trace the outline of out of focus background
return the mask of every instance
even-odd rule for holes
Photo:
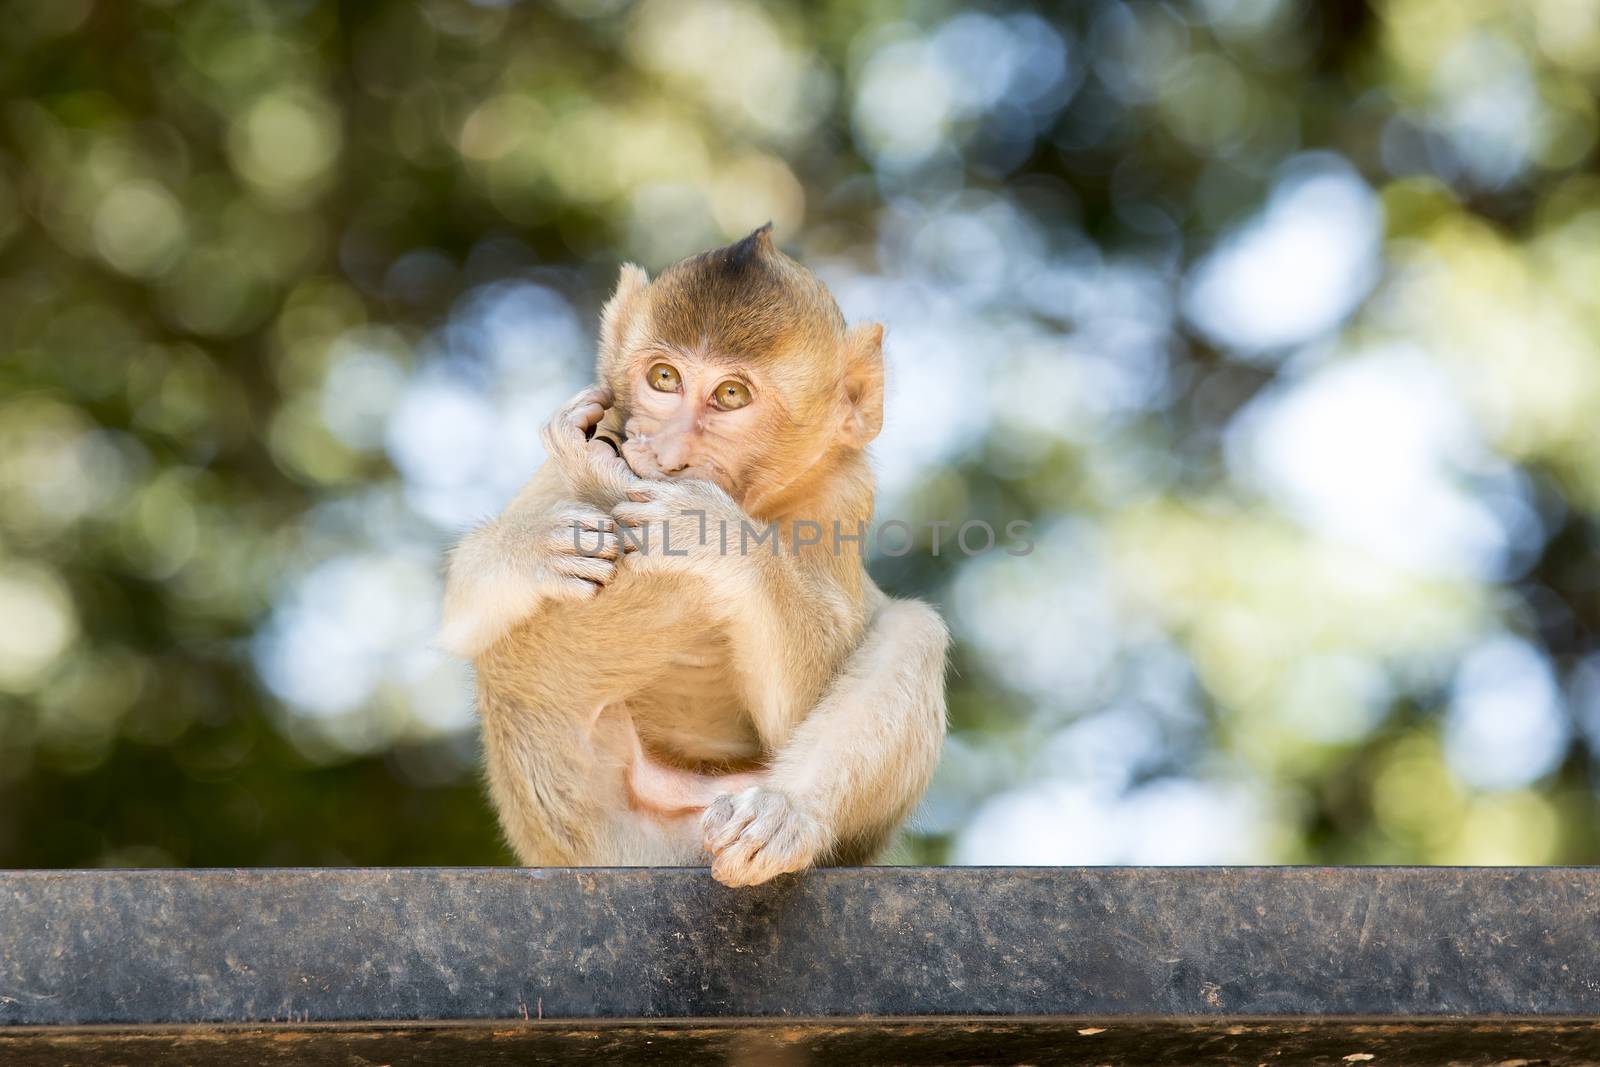
[[[467,670],[431,649],[444,546],[502,505],[542,459],[537,428],[589,375],[596,312],[624,259],[655,268],[773,221],[779,243],[824,275],[850,318],[885,321],[892,374],[887,425],[877,446],[881,518],[1032,521],[1031,555],[913,552],[873,563],[881,585],[937,602],[956,633],[949,742],[939,776],[894,859],[950,863],[1269,862],[1547,863],[1600,861],[1600,118],[1600,0],[1195,0],[1167,3],[756,3],[745,0],[135,2],[19,0],[0,31],[0,866],[507,863],[481,791]]]

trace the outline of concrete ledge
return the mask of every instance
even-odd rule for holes
[[[7,1063],[114,1062],[164,1055],[176,1062],[270,1062],[281,1052],[300,1062],[489,1062],[547,1055],[566,1062],[695,1062],[757,1048],[764,1063],[781,1048],[795,1063],[1084,1062],[1261,1062],[1272,1057],[1404,1055],[1407,1062],[1600,1062],[1600,869],[1240,868],[879,868],[820,871],[755,890],[727,891],[696,870],[260,870],[0,872],[0,1059]]]

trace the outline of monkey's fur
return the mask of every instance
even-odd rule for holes
[[[885,598],[866,574],[859,540],[833,544],[833,526],[852,536],[871,518],[873,481],[863,449],[880,430],[882,413],[881,325],[847,327],[830,293],[809,271],[774,248],[765,227],[736,243],[672,265],[655,281],[627,264],[602,315],[596,387],[577,396],[545,429],[550,458],[501,516],[469,534],[451,554],[441,644],[474,661],[490,789],[508,840],[527,864],[632,865],[711,863],[714,876],[730,885],[753,884],[815,864],[864,862],[874,857],[920,798],[937,762],[945,727],[944,675],[947,633],[936,613],[923,603]],[[755,533],[776,522],[783,542],[738,550],[741,523]],[[618,524],[650,530],[647,551],[632,551]],[[821,524],[821,544],[795,545],[799,520]],[[721,389],[747,384],[745,407],[723,409]],[[620,445],[621,457],[586,437],[598,427]],[[660,375],[677,389],[654,388],[646,375]],[[735,547],[721,551],[719,522]],[[660,550],[663,527],[675,554]]]

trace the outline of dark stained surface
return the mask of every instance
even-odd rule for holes
[[[530,870],[506,869],[0,872],[0,1063],[220,1062],[514,1062],[552,1057],[561,1062],[999,1063],[1180,1062],[1363,1062],[1409,1049],[1405,1062],[1600,1061],[1600,869],[1233,868],[945,869],[884,868],[819,871],[754,890],[725,890],[700,870]]]
[[[522,1023],[471,1027],[211,1029],[174,1033],[9,1034],[0,1030],[0,1062],[9,1067],[62,1067],[115,1064],[210,1065],[394,1065],[398,1067],[457,1067],[461,1065],[729,1065],[733,1067],[937,1067],[977,1065],[1208,1067],[1278,1065],[1469,1065],[1487,1067],[1565,1067],[1600,1063],[1600,1027],[1590,1023],[1462,1022],[1400,1023],[1346,1022],[1296,1023],[1270,1022],[1200,1023],[1087,1021],[927,1020],[919,1021],[755,1025],[592,1025]]]

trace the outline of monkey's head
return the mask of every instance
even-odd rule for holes
[[[651,281],[640,267],[626,264],[603,314],[596,376],[616,394],[614,420],[625,433],[621,454],[636,474],[648,478],[702,478],[716,482],[743,504],[773,499],[797,480],[864,449],[881,428],[883,377],[880,324],[848,328],[832,295],[812,273],[772,245],[769,223],[738,242],[677,262]]]

